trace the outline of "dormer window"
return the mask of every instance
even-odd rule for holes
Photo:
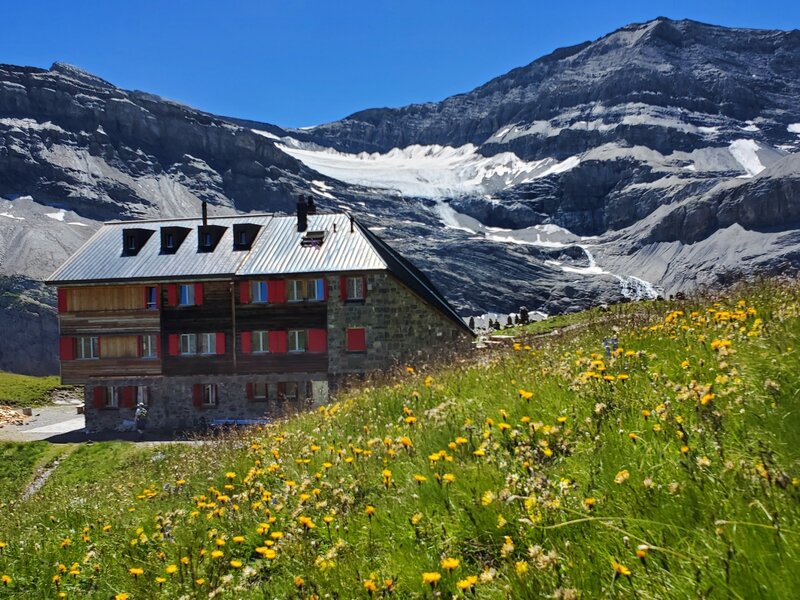
[[[246,250],[250,250],[260,229],[260,225],[248,223],[238,223],[233,225],[233,251]]]
[[[226,231],[226,227],[215,225],[202,225],[198,227],[198,252],[205,253],[209,253],[214,251]]]
[[[212,245],[212,237],[211,233],[205,233],[203,239],[203,244],[206,248],[210,248]]]
[[[161,254],[175,254],[179,249],[181,245],[191,230],[189,228],[176,226],[161,227]]]
[[[127,228],[123,230],[123,237],[122,256],[136,256],[152,235],[154,231],[150,229],[136,228]]]

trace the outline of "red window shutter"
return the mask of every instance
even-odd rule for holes
[[[327,348],[326,329],[308,329],[308,352],[326,352]]]
[[[365,276],[362,276],[360,280],[362,292],[362,298],[365,300],[367,297],[367,281]]]
[[[203,283],[195,283],[195,305],[199,306],[203,304],[204,297],[203,292]]]
[[[59,352],[61,361],[69,360],[73,360],[75,351],[74,342],[74,338],[70,337],[60,337]]]
[[[254,398],[254,385],[251,383],[247,383],[246,386],[246,396],[248,400],[253,400]]]
[[[347,300],[347,277],[343,276],[340,279],[340,292],[342,302]]]
[[[366,337],[364,328],[349,328],[347,331],[347,351],[352,352],[361,352],[366,351]]]
[[[225,334],[222,332],[216,332],[216,354],[221,355],[225,355]]]
[[[252,352],[251,332],[247,331],[241,333],[241,349],[242,353],[249,354]]]
[[[62,288],[57,289],[58,308],[58,312],[61,313],[67,312],[68,308],[67,290]]]
[[[136,388],[132,386],[124,386],[121,391],[121,406],[124,408],[133,408],[135,405],[135,398]]]
[[[96,386],[93,390],[93,404],[95,408],[104,408],[107,404],[107,391],[105,387],[101,386]]]
[[[195,407],[200,408],[202,407],[203,399],[203,384],[194,384],[192,388],[193,404]]]
[[[286,302],[285,280],[268,280],[268,299],[269,303],[282,303]]]
[[[271,353],[286,353],[288,349],[288,335],[286,331],[269,331],[269,348]]]
[[[160,358],[161,356],[161,336],[159,335],[157,336],[156,337],[156,356]]]
[[[166,284],[167,298],[167,305],[171,307],[176,307],[178,304],[178,291],[177,284]]]
[[[250,291],[250,281],[240,281],[240,304],[246,304],[250,303],[251,298]]]
[[[178,334],[170,334],[168,337],[168,351],[170,356],[175,356],[179,355],[179,338]]]

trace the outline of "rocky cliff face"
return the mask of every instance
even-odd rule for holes
[[[786,271],[800,264],[800,165],[797,161],[800,133],[800,32],[729,29],[692,22],[659,19],[625,27],[600,39],[556,51],[469,92],[439,102],[393,109],[370,109],[310,130],[285,130],[269,124],[213,115],[142,92],[124,90],[67,64],[54,64],[49,70],[0,64],[0,278],[0,323],[6,330],[0,367],[29,373],[53,371],[57,346],[52,292],[37,284],[90,236],[101,220],[195,215],[206,200],[212,213],[236,211],[292,211],[297,193],[313,194],[322,209],[350,210],[426,271],[463,313],[515,310],[521,305],[550,312],[573,310],[595,303],[673,292],[764,271]]]

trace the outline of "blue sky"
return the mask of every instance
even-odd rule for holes
[[[45,67],[58,60],[75,64],[125,88],[149,91],[211,112],[296,127],[317,124],[341,118],[360,109],[438,100],[470,89],[559,47],[594,39],[628,23],[646,21],[661,15],[739,27],[800,29],[800,3],[786,0],[646,1],[597,2],[593,0],[554,1],[344,0],[191,0],[92,1],[88,0],[0,0],[3,37],[0,47],[0,62]]]

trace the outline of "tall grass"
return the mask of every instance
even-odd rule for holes
[[[482,355],[479,360],[431,372],[416,364],[387,385],[368,386],[315,413],[190,447],[167,446],[123,452],[125,468],[114,469],[114,452],[96,449],[73,453],[37,498],[0,515],[0,574],[12,580],[0,587],[0,597],[180,598],[348,597],[481,597],[792,598],[800,585],[800,463],[798,415],[800,308],[797,285],[773,281],[693,301],[632,306],[610,311],[558,336],[521,338],[513,349]]]

